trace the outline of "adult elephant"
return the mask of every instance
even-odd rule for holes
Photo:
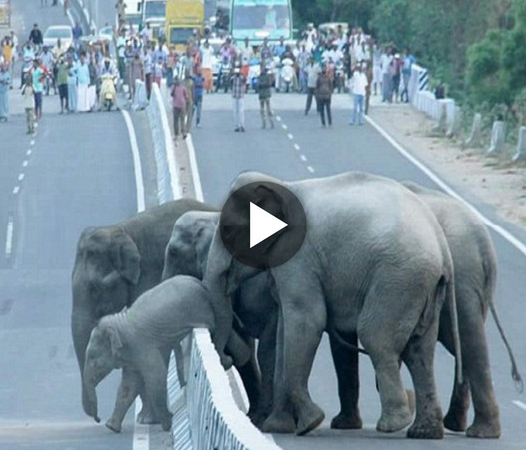
[[[116,313],[133,303],[142,293],[160,283],[164,260],[164,252],[172,231],[173,224],[183,214],[192,210],[213,210],[209,206],[191,199],[184,199],[165,203],[138,214],[116,225],[86,228],[80,236],[72,275],[72,292],[73,300],[71,324],[74,346],[81,374],[83,378],[86,349],[93,329],[99,319],[106,315]],[[143,409],[138,420],[147,423],[156,420],[152,414],[147,400],[143,398]],[[84,410],[89,416],[91,409],[89,398],[82,378],[82,401]]]
[[[259,206],[271,206],[274,214],[285,217],[290,206],[271,183],[281,185],[293,192],[303,205],[307,221],[306,238],[297,254],[284,264],[269,269],[279,307],[273,411],[262,427],[265,431],[307,433],[322,422],[325,414],[312,400],[308,391],[308,379],[323,330],[334,330],[354,343],[359,338],[375,367],[382,408],[377,430],[387,432],[399,430],[411,424],[412,418],[398,368],[400,358],[404,361],[412,375],[416,397],[416,418],[406,435],[413,438],[443,438],[442,414],[437,397],[433,371],[434,350],[437,338],[440,309],[446,298],[450,306],[456,354],[460,356],[451,256],[443,232],[429,208],[415,195],[395,181],[365,173],[351,172],[327,178],[285,183],[263,174],[248,172],[239,176],[233,184],[233,191],[243,186],[247,195],[238,206],[239,211],[245,210],[249,200]],[[233,310],[229,297],[245,279],[259,272],[240,263],[225,250],[219,229],[215,233],[203,282],[214,292],[214,309],[216,316],[216,346],[221,353],[232,327]],[[295,229],[288,227],[266,241],[264,245],[278,252],[286,245]],[[240,213],[234,226],[225,228],[232,239],[240,238],[249,225]],[[338,355],[341,344],[331,339],[332,354]],[[341,364],[350,364],[335,358]]]
[[[246,390],[250,403],[248,415],[256,426],[261,426],[264,420],[270,414],[272,405],[272,384],[275,360],[275,354],[277,318],[277,304],[271,292],[271,284],[267,273],[262,273],[245,281],[234,294],[232,300],[235,313],[234,330],[245,340],[258,339],[257,354],[257,362],[253,353],[249,364],[242,366],[236,365]],[[178,275],[189,275],[199,279],[203,278],[206,268],[209,250],[219,219],[219,212],[190,211],[179,218],[174,225],[171,237],[166,248],[163,275],[161,279],[165,280]],[[230,338],[226,348],[230,349]]]

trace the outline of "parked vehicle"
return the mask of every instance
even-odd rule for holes
[[[280,84],[280,91],[283,91],[287,93],[294,88],[294,82],[295,74],[294,63],[292,59],[288,58],[284,58],[281,62],[280,77],[279,86]]]
[[[108,74],[104,74],[101,78],[101,95],[103,103],[102,107],[109,111],[115,106],[114,102],[116,98],[115,80],[115,76]]]
[[[43,46],[46,46],[50,48],[54,48],[57,44],[57,40],[60,39],[62,44],[63,48],[67,49],[73,42],[73,34],[71,26],[60,25],[58,26],[51,26],[47,28],[43,36]]]

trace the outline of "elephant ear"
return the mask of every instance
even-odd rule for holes
[[[116,368],[120,368],[122,364],[122,350],[123,346],[121,338],[119,332],[114,328],[109,327],[107,330],[110,346],[112,357]]]
[[[209,250],[211,246],[212,240],[215,233],[216,226],[214,224],[207,221],[197,221],[198,229],[196,235],[195,247],[196,257],[196,264],[198,268],[201,272],[201,278],[203,278],[206,271],[206,267],[207,263]]]
[[[121,276],[132,284],[137,284],[140,274],[140,255],[136,245],[127,233],[120,229],[114,234],[112,241],[111,258],[114,267]]]

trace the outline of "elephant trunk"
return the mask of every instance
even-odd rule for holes
[[[87,369],[84,375],[83,390],[86,394],[86,402],[84,405],[84,409],[87,415],[94,418],[94,420],[98,423],[100,422],[100,418],[98,416],[98,407],[96,390],[96,386],[93,380],[93,377],[89,374]]]

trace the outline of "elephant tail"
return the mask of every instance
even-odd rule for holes
[[[463,381],[463,374],[462,361],[460,340],[457,309],[456,300],[453,277],[447,280],[442,276],[437,291],[438,296],[443,290],[442,286],[445,282],[446,294],[446,301],[447,301],[450,314],[451,325],[456,361],[456,373],[457,383],[460,385]]]
[[[512,367],[511,375],[514,381],[516,390],[520,393],[522,393],[524,389],[524,383],[518,369],[514,355],[503,328],[501,324],[492,298],[490,297],[489,301],[488,301],[491,313],[501,337],[505,345],[508,352]]]
[[[339,332],[334,328],[331,328],[327,330],[329,334],[335,338],[338,342],[341,345],[349,350],[353,351],[367,355],[369,355],[369,353],[365,350],[356,345],[352,344],[345,340]]]

